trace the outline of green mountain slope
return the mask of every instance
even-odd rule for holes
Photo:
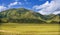
[[[41,22],[41,23],[44,23],[44,21],[41,18],[42,17],[42,15],[38,13],[34,12],[30,10],[24,9],[24,8],[18,8],[18,9],[9,9],[9,10],[7,10],[0,13],[1,19],[2,22],[29,22],[30,23],[34,22],[34,23],[37,23],[37,22],[40,23]],[[40,19],[41,19],[41,20]]]
[[[50,14],[52,15],[41,15],[40,13],[34,12],[33,11],[22,8],[17,8],[19,9],[11,9],[1,12],[0,13],[0,22],[5,22],[3,23],[8,22],[13,22],[17,23],[15,22],[20,23],[58,23],[60,19],[59,20],[60,14],[56,15]]]

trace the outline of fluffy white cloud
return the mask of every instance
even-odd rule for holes
[[[2,6],[0,6],[0,12],[6,10],[7,8],[8,7]]]
[[[19,2],[15,1],[15,2],[9,4],[8,7],[10,8],[12,6],[19,5],[17,4],[21,5],[23,3]]]
[[[36,5],[32,8],[37,9],[41,9],[45,8],[49,6],[49,2],[47,0],[47,2],[43,4],[38,6],[39,5]]]
[[[51,14],[51,13],[55,14],[59,14],[60,12],[60,0],[53,0],[49,3],[48,1],[45,3],[41,5],[36,5],[32,7],[37,10],[38,10],[38,12],[44,15],[47,14]]]
[[[6,7],[2,4],[0,7],[0,12],[11,8],[13,6],[17,5],[21,5],[23,3],[19,2],[17,1],[19,0],[15,0],[15,2],[11,3],[8,5],[7,6],[9,7]]]
[[[57,11],[52,14],[60,14],[60,11]]]

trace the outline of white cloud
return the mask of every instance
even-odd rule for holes
[[[19,2],[15,1],[15,2],[9,4],[8,6],[10,9],[11,6],[20,5],[23,3]]]
[[[49,2],[47,0],[47,2],[43,4],[38,6],[39,5],[36,5],[32,8],[36,9],[40,9],[45,8],[49,6]]]
[[[15,2],[10,4],[11,6],[14,5],[15,5],[19,2]]]
[[[0,6],[0,12],[6,10],[7,8],[8,7],[2,6]]]
[[[60,14],[60,11],[57,11],[52,14]]]
[[[51,13],[54,13],[54,14],[57,13],[57,14],[60,13],[60,0],[53,0],[49,3],[48,1],[45,3],[41,5],[35,5],[35,6],[33,6],[34,9],[38,10],[39,13],[41,13],[41,14],[45,15],[45,14],[51,14]],[[57,12],[59,12],[57,13]],[[59,10],[59,11],[58,11]]]
[[[11,3],[7,6],[10,8],[12,6],[17,5],[18,2],[14,2],[12,3]]]
[[[19,2],[17,1],[19,0],[15,0],[15,2],[9,4],[9,6],[8,4],[6,8],[3,3],[0,7],[0,12],[11,8],[13,6],[17,5],[21,5],[23,3]]]

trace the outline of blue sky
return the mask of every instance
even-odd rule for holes
[[[18,7],[30,8],[30,9],[35,5],[39,5],[43,4],[47,1],[51,2],[49,1],[51,0],[0,0],[0,5],[4,5],[4,6],[8,7],[8,5],[15,2],[19,2],[22,4],[18,4],[18,3],[17,4],[12,6],[12,8],[20,8]]]
[[[0,11],[1,11],[12,8],[23,8],[30,9],[31,10],[36,11],[42,14],[46,14],[46,12],[44,13],[42,12],[46,10],[43,9],[46,8],[50,6],[51,4],[51,6],[54,5],[54,4],[56,0],[0,0]],[[50,11],[48,12],[47,13],[51,14],[49,13],[53,13]],[[60,0],[57,0],[56,4],[58,1]],[[53,7],[52,7],[53,9],[55,8]],[[52,3],[52,1],[53,1],[53,2]],[[55,13],[55,10],[54,11]]]

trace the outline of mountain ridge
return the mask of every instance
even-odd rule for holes
[[[30,10],[28,10],[23,8],[18,8],[18,9],[9,9],[9,10],[5,10],[6,11],[0,12],[0,22],[4,22],[5,21],[6,22],[7,21],[7,22],[10,22],[11,21],[11,22],[18,22],[19,21],[19,22],[22,21],[22,22],[26,22],[27,23],[27,22],[30,23],[31,22],[32,23],[33,22],[33,23],[50,23],[50,22],[55,21],[53,19],[55,19],[54,17],[56,17],[57,23],[58,21],[60,22],[59,20],[60,20],[59,17],[60,17],[60,14],[57,15],[42,15],[43,14],[37,13],[37,12],[34,12]],[[58,17],[59,16],[59,17]],[[57,19],[58,19],[58,20]],[[56,22],[56,21],[55,22]]]

